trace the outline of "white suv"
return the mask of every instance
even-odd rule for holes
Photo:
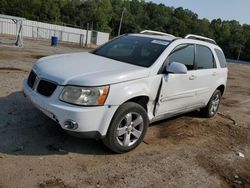
[[[154,31],[144,31],[138,34],[127,34],[114,39],[91,52],[58,55],[42,58],[35,63],[27,80],[24,80],[24,92],[37,108],[54,120],[59,123],[62,128],[72,135],[103,139],[105,145],[115,152],[120,153],[132,150],[142,142],[150,123],[180,114],[199,109],[205,117],[213,117],[217,111],[226,86],[227,74],[226,60],[221,49],[214,40],[196,35],[189,35],[184,38],[178,38],[168,34]]]

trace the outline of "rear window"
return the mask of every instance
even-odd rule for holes
[[[212,53],[210,49],[208,47],[200,45],[196,45],[196,57],[197,69],[208,69],[215,68],[214,58]]]
[[[215,49],[216,54],[219,60],[219,61],[221,68],[223,68],[227,67],[226,59],[225,58],[224,54],[221,50],[217,49]]]
[[[93,53],[97,55],[109,58],[123,62],[131,64],[145,67],[149,67],[153,64],[166,48],[168,46],[169,42],[170,41],[158,39],[138,36],[132,36],[126,35],[111,41],[107,43],[103,46],[95,50]]]

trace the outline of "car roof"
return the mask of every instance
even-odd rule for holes
[[[198,42],[199,43],[203,43],[203,44],[208,46],[210,45],[214,46],[218,46],[215,40],[214,40],[210,38],[198,35],[190,34],[187,35],[183,38],[179,37],[175,37],[175,36],[170,34],[157,31],[147,30],[145,30],[137,34],[128,34],[134,36],[138,36],[152,38],[164,40],[170,41],[179,40],[189,40],[193,42],[194,43]]]

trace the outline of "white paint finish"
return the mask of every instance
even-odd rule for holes
[[[111,85],[108,98],[107,99],[106,104],[111,105],[119,105],[135,97],[142,96],[148,96],[150,101],[154,101],[157,93],[162,75],[157,75],[153,77],[147,77],[139,79],[134,79],[130,81],[125,82]]]
[[[197,91],[195,99],[205,104],[207,104],[208,101],[217,87],[219,86],[217,82],[219,79],[218,73],[217,69],[203,69],[201,70],[196,70],[197,81],[196,83],[197,87],[199,90]]]
[[[71,131],[79,132],[83,132],[98,131],[101,135],[105,135],[107,131],[110,122],[114,114],[118,107],[119,106],[114,106],[110,107],[106,106],[94,107],[85,107],[73,105],[62,102],[58,100],[58,98],[62,90],[62,87],[58,87],[57,89],[51,97],[45,97],[39,94],[33,90],[31,90],[27,84],[27,80],[25,80],[23,86],[24,84],[24,92],[29,98],[36,107],[41,110],[44,114],[53,119],[51,114],[55,115],[58,120],[60,125],[64,129],[63,125],[66,120],[75,120],[78,124],[78,129]]]
[[[52,56],[40,59],[34,66],[35,72],[42,78],[48,79],[56,82],[60,85],[68,85],[91,86],[99,86],[103,85],[116,83],[123,82],[130,80],[141,79],[139,78],[147,77],[149,69],[121,62],[103,57],[99,56],[86,52],[78,53],[60,55]]]
[[[196,93],[199,88],[197,84],[199,82],[198,79],[190,80],[191,76],[196,74],[196,72],[194,71],[188,71],[187,74],[172,74],[164,75],[163,79],[162,80],[162,87],[160,95],[159,102],[157,106],[156,115],[162,115],[162,114],[175,112],[181,109],[201,103],[201,101],[197,99]]]
[[[91,86],[110,85],[110,89],[104,106],[100,107],[81,107],[68,104],[57,100],[62,90],[63,86],[59,86],[54,94],[49,98],[44,97],[29,89],[25,81],[24,84],[24,89],[26,93],[36,105],[46,109],[59,117],[61,126],[66,118],[71,119],[78,122],[81,126],[76,131],[99,131],[102,135],[106,135],[109,125],[114,114],[120,105],[129,100],[135,97],[142,96],[148,97],[147,110],[149,120],[154,120],[166,114],[177,114],[182,111],[192,110],[206,105],[215,89],[221,85],[226,85],[227,77],[227,68],[220,68],[219,62],[213,49],[218,47],[215,45],[200,41],[188,39],[178,39],[170,44],[167,48],[151,67],[147,68],[132,65],[88,53],[81,53],[58,55],[42,58],[35,64],[33,68],[40,78],[42,78],[54,81],[61,85],[68,85]],[[159,70],[171,51],[178,45],[187,43],[205,45],[210,48],[214,54],[216,63],[218,68],[214,69],[198,70],[188,71],[187,74],[158,74]],[[159,101],[156,100],[157,93],[162,79],[162,88],[160,91]],[[154,110],[157,101],[156,113],[154,115]],[[161,35],[158,39],[162,39]],[[157,39],[157,36],[152,37]]]

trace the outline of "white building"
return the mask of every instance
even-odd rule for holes
[[[96,31],[89,31],[81,29],[68,27],[40,22],[28,20],[26,20],[24,18],[22,28],[22,33],[24,37],[28,37],[36,39],[48,39],[50,40],[52,36],[57,36],[59,40],[59,41],[66,42],[76,43],[81,45],[83,46],[86,44],[93,44],[98,46],[101,45],[109,40],[109,33],[100,32]],[[7,19],[3,18],[0,17],[0,34],[16,35],[17,29],[16,25],[11,19]],[[2,15],[2,17],[6,16],[7,15]]]

